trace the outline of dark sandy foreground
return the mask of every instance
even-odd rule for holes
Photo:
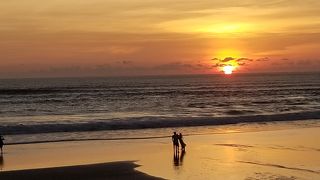
[[[11,171],[1,172],[0,175],[0,179],[3,180],[73,180],[71,179],[78,180],[119,180],[126,179],[149,180],[160,180],[161,178],[154,177],[138,171],[133,168],[140,166],[131,161],[124,161],[122,162],[115,162],[99,164],[85,165],[73,166],[63,167],[49,168],[26,170]]]

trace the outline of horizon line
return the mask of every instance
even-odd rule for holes
[[[288,72],[284,71],[281,71],[277,72],[241,72],[239,73],[235,72],[231,75],[227,75],[222,73],[213,73],[193,74],[160,74],[132,75],[113,75],[107,76],[109,75],[101,76],[95,75],[89,76],[91,75],[81,76],[57,76],[37,77],[12,77],[4,78],[0,77],[0,80],[11,80],[30,79],[72,79],[91,78],[137,78],[142,77],[140,78],[155,77],[163,77],[182,76],[212,76],[210,75],[217,76],[229,76],[244,75],[248,75],[253,74],[251,75],[264,74],[309,74],[320,73],[320,71],[315,71],[299,72],[301,71],[293,72],[295,71]]]

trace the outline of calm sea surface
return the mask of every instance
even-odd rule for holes
[[[148,129],[148,131],[156,132],[158,128],[171,128],[210,125],[217,125],[241,123],[250,123],[274,121],[320,119],[320,73],[308,74],[236,74],[231,76],[215,75],[180,76],[152,77],[104,78],[71,78],[0,80],[0,133],[7,135],[11,143],[20,142],[75,139],[85,139],[85,135],[95,139],[102,135],[91,136],[83,132],[102,132],[107,133],[109,137],[117,137],[117,131],[130,130],[124,132],[135,132],[140,129]]]

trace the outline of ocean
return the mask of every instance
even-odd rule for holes
[[[0,79],[0,133],[6,136],[6,144],[31,143],[62,141],[95,140],[166,137],[173,130],[181,129],[188,134],[203,132],[216,132],[218,126],[229,125],[236,127],[241,127],[248,124],[262,124],[268,122],[276,123],[282,121],[296,122],[302,120],[299,126],[310,123],[319,125],[320,113],[320,73],[301,73],[297,74],[289,73],[272,74],[249,74],[217,75],[150,76],[142,77],[90,78],[52,78],[30,79]]]

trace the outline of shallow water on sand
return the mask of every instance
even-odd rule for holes
[[[112,141],[95,141],[73,142],[15,145],[7,146],[3,159],[2,166],[2,170],[25,169],[47,167],[65,166],[79,164],[89,164],[102,162],[136,160],[137,164],[143,165],[136,169],[154,176],[170,179],[263,179],[320,179],[320,145],[318,139],[320,131],[319,127],[309,128],[287,129],[265,131],[222,134],[185,136],[184,139],[187,144],[187,150],[183,155],[180,150],[179,156],[175,157],[172,148],[172,144],[170,138],[132,140]]]

